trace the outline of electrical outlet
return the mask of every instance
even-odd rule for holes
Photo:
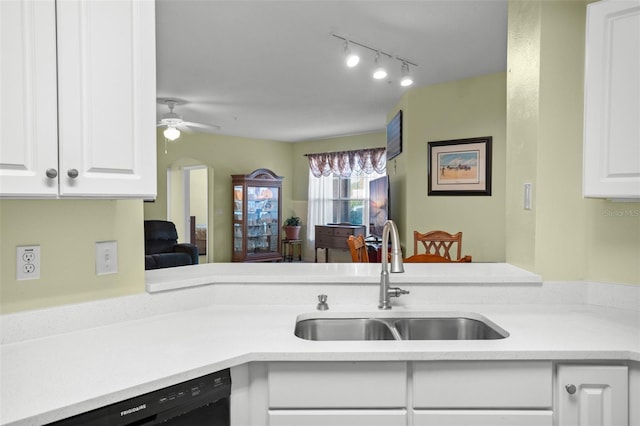
[[[113,274],[118,272],[118,264],[117,241],[106,241],[102,242],[96,242],[95,252],[96,254],[96,275],[100,275]]]
[[[40,263],[41,259],[40,252],[40,245],[35,245],[31,246],[20,246],[16,247],[16,280],[32,280],[40,278]]]

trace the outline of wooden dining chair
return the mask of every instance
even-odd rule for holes
[[[452,260],[438,255],[425,253],[421,253],[405,258],[402,262],[409,263],[468,263],[472,261],[471,256],[465,256],[458,260]]]
[[[450,234],[444,231],[436,230],[425,233],[414,231],[414,255],[419,254],[418,249],[420,242],[424,248],[426,253],[441,256],[449,260],[461,260],[461,253],[462,231],[455,234]],[[456,256],[452,257],[451,252],[454,244],[457,244]]]
[[[369,263],[368,249],[365,242],[363,235],[359,235],[355,237],[352,235],[350,235],[347,241],[348,246],[354,263]]]

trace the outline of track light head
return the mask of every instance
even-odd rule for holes
[[[374,70],[373,74],[373,78],[378,80],[383,79],[387,76],[387,72],[386,71],[383,67],[379,65],[379,62],[380,52],[376,52],[375,63],[376,67]]]
[[[409,67],[407,63],[406,62],[402,62],[401,69],[401,73],[402,75],[400,83],[401,86],[405,87],[409,86],[413,84],[413,80],[409,72]]]
[[[381,67],[377,67],[374,71],[373,74],[373,78],[378,80],[383,79],[387,76],[387,73],[385,69]]]
[[[345,39],[345,57],[346,65],[350,68],[357,66],[360,60],[359,56],[351,51],[349,47],[349,41]]]

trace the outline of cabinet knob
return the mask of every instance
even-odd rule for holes
[[[57,177],[58,175],[58,174],[57,170],[53,168],[48,168],[45,173],[48,178],[53,179]]]
[[[77,169],[69,169],[67,173],[68,177],[74,179],[78,177],[79,175],[79,173]]]
[[[576,390],[576,386],[572,384],[568,384],[570,385],[566,385],[565,387],[568,393],[571,395],[575,394]]]

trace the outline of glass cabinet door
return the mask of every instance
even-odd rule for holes
[[[232,175],[233,187],[233,227],[232,231],[233,249],[232,261],[237,262],[259,262],[282,261],[281,246],[282,237],[280,232],[282,203],[281,196],[282,178],[268,169],[259,169],[247,175]]]
[[[235,185],[233,189],[234,190],[233,223],[233,239],[234,257],[238,255],[242,255],[244,251],[243,245],[244,235],[245,235],[243,227],[243,204],[244,194],[242,185]]]
[[[247,253],[265,253],[278,251],[279,221],[279,188],[275,187],[259,186],[247,186]]]

